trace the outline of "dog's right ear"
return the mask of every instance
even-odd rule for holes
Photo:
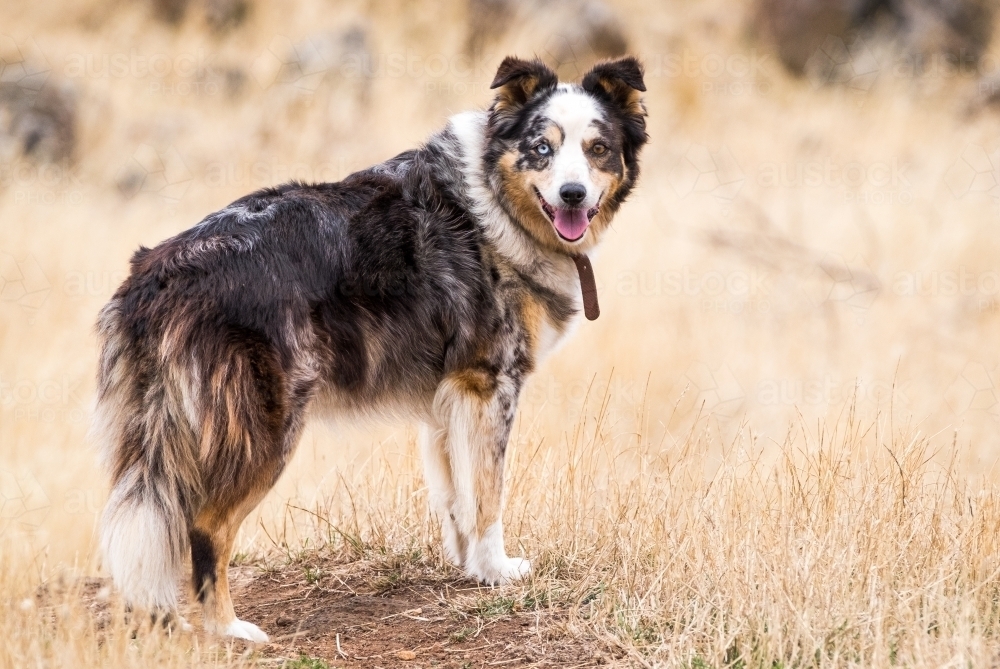
[[[538,59],[527,61],[508,56],[501,62],[490,88],[498,90],[491,110],[494,116],[509,117],[538,93],[556,87],[558,80],[557,74]]]

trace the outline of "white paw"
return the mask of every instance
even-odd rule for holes
[[[531,564],[529,560],[522,558],[499,557],[492,564],[481,566],[477,569],[470,570],[472,576],[481,582],[490,585],[502,585],[518,581],[528,576],[531,572]]]
[[[507,558],[504,565],[500,568],[500,574],[501,582],[506,583],[518,581],[523,579],[530,575],[531,571],[531,561],[525,558]]]
[[[504,549],[502,524],[498,521],[486,529],[481,535],[475,545],[470,548],[466,569],[470,576],[482,582],[490,585],[505,584],[522,579],[530,573],[531,567],[529,560],[521,558],[508,558]]]
[[[249,622],[236,618],[225,628],[224,635],[257,643],[269,643],[269,637],[257,626]]]

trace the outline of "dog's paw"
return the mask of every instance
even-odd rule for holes
[[[507,558],[506,563],[500,571],[500,575],[501,583],[509,583],[521,580],[529,576],[532,568],[530,560],[523,558]]]
[[[190,633],[194,631],[194,627],[182,616],[176,613],[166,613],[153,616],[154,621],[158,621],[169,634],[182,633]]]
[[[501,557],[489,565],[482,566],[470,570],[470,574],[477,580],[487,585],[502,585],[512,583],[527,577],[531,572],[531,564],[529,560],[522,558],[515,558]]]
[[[446,545],[443,552],[445,560],[454,567],[461,568],[463,567],[464,563],[462,555],[456,550]]]
[[[194,627],[183,616],[177,615],[174,624],[179,631],[185,633],[190,633],[194,631]]]
[[[257,626],[249,622],[241,620],[237,618],[232,621],[225,629],[223,633],[226,636],[242,639],[256,643],[269,643],[269,637]]]
[[[464,566],[467,547],[466,543],[459,534],[452,523],[446,522],[443,526],[443,551],[445,559],[452,565],[460,568]]]

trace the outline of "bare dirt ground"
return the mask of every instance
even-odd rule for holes
[[[254,664],[292,669],[420,667],[462,668],[497,667],[575,667],[624,666],[629,664],[624,652],[570,628],[583,624],[574,613],[580,606],[557,601],[524,587],[487,588],[460,577],[458,571],[396,558],[347,562],[328,556],[276,566],[248,565],[231,568],[232,591],[238,617],[258,624],[272,639],[265,647],[231,640],[226,653],[240,655]],[[109,580],[90,577],[77,584],[79,594],[98,629],[108,628],[117,605],[109,597]],[[56,608],[53,588],[39,591],[39,606]],[[197,630],[201,628],[198,610],[185,601],[182,608]],[[201,643],[214,641],[197,634]]]

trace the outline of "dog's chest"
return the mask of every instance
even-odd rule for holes
[[[578,313],[565,319],[556,318],[538,302],[529,305],[525,312],[524,324],[529,334],[532,345],[532,356],[536,364],[540,363],[559,348],[563,343],[569,339],[581,321],[582,301],[576,300],[579,304],[572,304]]]
[[[581,321],[580,315],[578,314],[563,323],[558,325],[545,317],[540,325],[537,337],[537,345],[536,358],[539,363],[561,347],[563,343],[570,339]]]

